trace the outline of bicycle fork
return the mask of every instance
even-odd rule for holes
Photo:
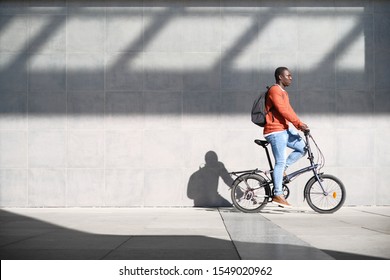
[[[321,177],[320,179],[319,173],[318,175],[317,171],[313,172],[315,173],[316,180],[319,184],[325,196],[329,195],[328,194],[325,190],[322,184],[323,181]]]
[[[316,168],[313,169],[314,176],[310,179],[308,180],[304,189],[304,202],[306,198],[306,196],[308,196],[310,192],[310,188],[313,184],[310,183],[313,181],[318,182],[319,185],[321,189],[324,196],[328,196],[329,194],[325,189],[322,183],[323,181],[323,180],[320,175],[324,173],[318,173]]]

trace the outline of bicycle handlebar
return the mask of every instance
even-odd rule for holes
[[[307,130],[302,130],[302,132],[303,132],[305,136],[309,136],[310,134],[310,129],[305,129]]]

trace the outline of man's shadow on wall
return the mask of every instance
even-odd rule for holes
[[[187,190],[187,196],[194,201],[194,207],[231,207],[232,203],[224,198],[218,192],[218,188],[219,178],[221,178],[228,187],[231,187],[234,180],[233,179],[228,172],[223,163],[218,161],[218,155],[213,151],[208,151],[205,156],[205,163],[204,167],[200,167],[197,171],[193,173],[189,179]]]

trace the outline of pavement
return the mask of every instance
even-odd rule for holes
[[[262,260],[390,260],[390,206],[378,207],[344,207],[334,214],[319,214],[308,208],[296,208],[287,210],[271,205],[264,208],[262,212],[249,214],[240,212],[233,208],[51,208],[0,208],[0,260],[64,260],[157,260]]]

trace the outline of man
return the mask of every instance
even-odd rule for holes
[[[289,86],[292,82],[292,76],[287,67],[280,67],[275,70],[275,79],[276,83],[269,90],[266,102],[266,111],[269,112],[266,116],[266,124],[263,131],[265,139],[271,144],[273,155],[275,160],[275,164],[273,173],[274,189],[273,203],[283,207],[292,207],[285,198],[282,191],[283,177],[287,168],[306,154],[305,144],[298,132],[288,127],[290,122],[298,129],[302,131],[309,130],[308,126],[301,121],[296,114],[290,104],[288,94],[285,88]],[[286,147],[293,149],[293,150],[286,159]]]

